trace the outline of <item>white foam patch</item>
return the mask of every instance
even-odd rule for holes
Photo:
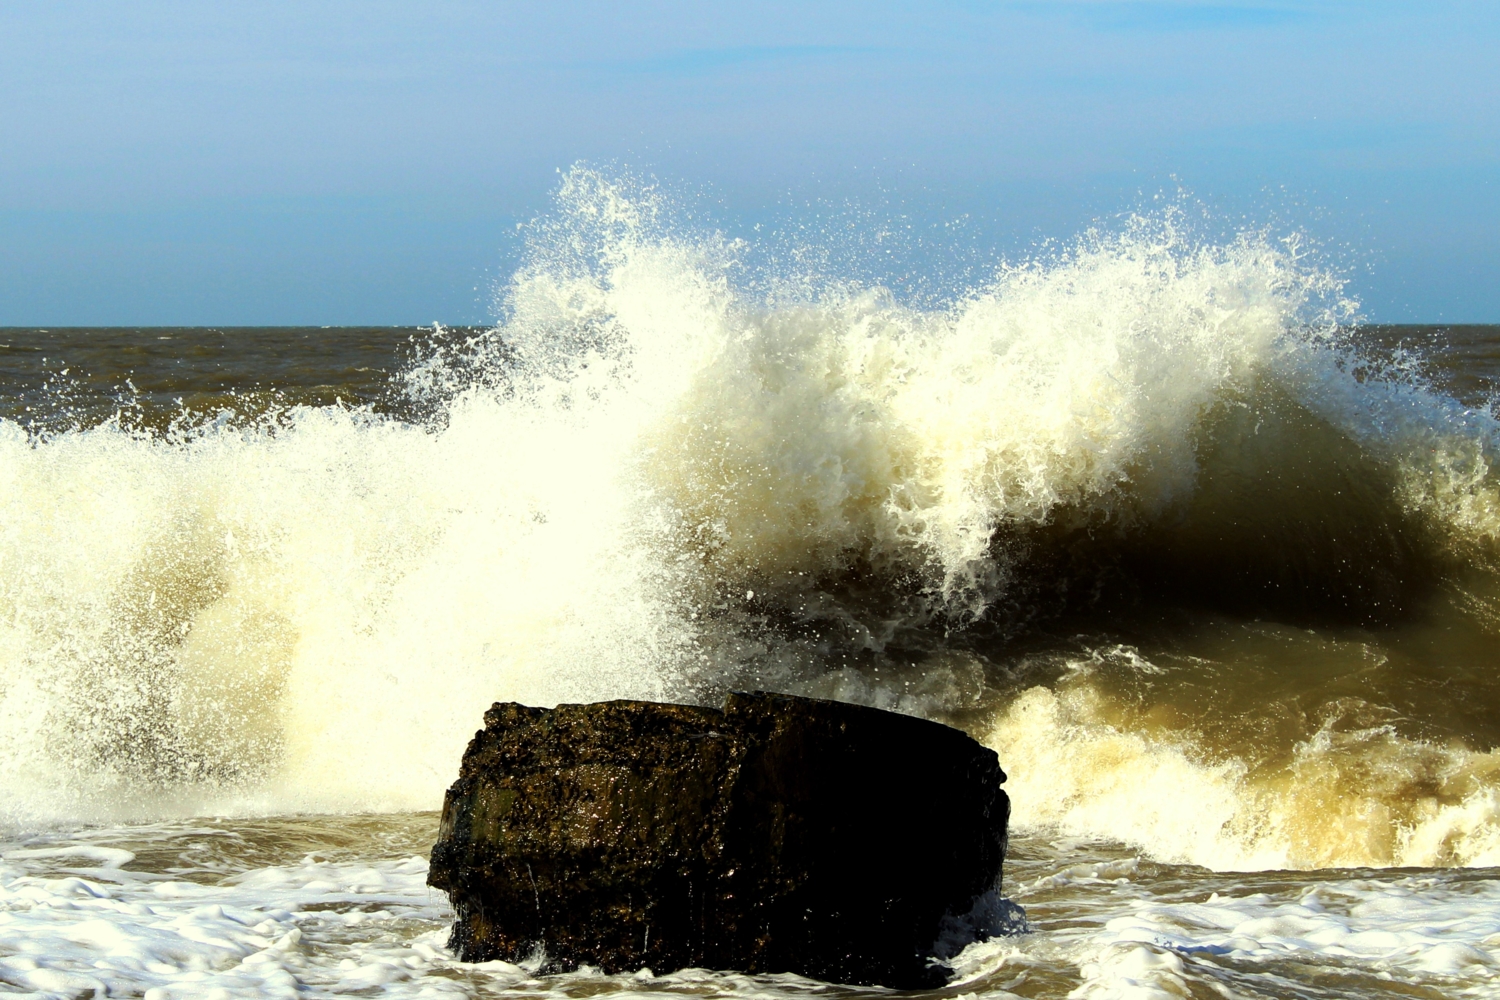
[[[421,857],[348,862],[312,855],[290,864],[218,870],[227,860],[212,851],[195,853],[195,841],[225,838],[226,830],[172,826],[150,831],[95,829],[74,840],[60,834],[0,848],[0,993],[43,997],[134,996],[166,998],[365,995],[395,998],[490,995],[515,992],[560,998],[605,992],[664,997],[684,994],[775,999],[827,994],[829,986],[796,976],[684,970],[660,977],[649,970],[610,976],[588,969],[565,975],[539,975],[535,964],[459,963],[444,946],[452,915],[444,897],[425,886],[427,864]],[[1204,988],[1233,995],[1279,995],[1311,970],[1374,992],[1388,984],[1455,997],[1491,997],[1500,986],[1500,882],[1486,876],[1452,873],[1334,878],[1289,887],[1284,875],[1246,876],[1240,889],[1191,892],[1192,870],[1154,869],[1129,856],[1099,860],[1086,843],[1058,848],[1080,860],[1050,864],[1012,863],[1007,893],[1031,911],[1031,931],[972,945],[956,958],[954,990],[976,996],[1038,995],[1143,1000],[1190,995]],[[166,871],[149,871],[112,839],[150,847],[165,836],[176,848]]]
[[[135,995],[158,1000],[195,997],[290,997],[358,991],[391,996],[470,996],[461,982],[430,975],[456,965],[443,945],[450,914],[445,900],[425,888],[425,859],[367,864],[308,863],[255,870],[213,886],[160,874],[122,870],[130,852],[82,846],[6,852],[0,866],[0,992],[28,991],[46,997]],[[463,968],[463,978],[491,979],[496,985],[518,985],[529,978],[523,969],[495,965]],[[27,864],[45,858],[55,862],[72,857],[83,863],[71,875],[33,874]],[[108,868],[90,868],[86,862],[108,860]]]
[[[1078,888],[1063,908],[1050,904],[1058,916],[1030,934],[972,945],[956,962],[961,982],[1019,984],[1032,972],[1071,966],[1077,979],[1067,995],[1078,1000],[1166,1000],[1196,994],[1194,988],[1230,995],[1275,995],[1311,989],[1305,981],[1309,969],[1375,995],[1396,984],[1454,997],[1493,996],[1500,987],[1500,882],[1435,876],[1336,879],[1276,892],[1205,893],[1197,902],[1156,898],[1132,861],[1086,862],[1011,888],[1010,893],[1022,904],[1067,885]],[[1180,891],[1181,881],[1169,880],[1172,891]]]
[[[453,916],[444,894],[426,887],[426,859],[337,862],[311,855],[294,864],[247,868],[225,876],[221,861],[202,867],[191,864],[188,849],[167,872],[142,871],[131,851],[89,843],[89,839],[172,837],[179,850],[197,838],[225,838],[224,828],[196,829],[168,824],[151,830],[94,828],[78,843],[59,833],[42,839],[44,847],[0,845],[0,994],[76,1000],[91,996],[134,996],[155,1000],[179,1000],[360,995],[394,998],[468,997],[520,992],[559,998],[610,991],[665,998],[687,994],[786,998],[827,993],[828,985],[789,974],[760,976],[688,968],[658,977],[648,969],[609,977],[587,967],[571,973],[540,977],[541,953],[521,965],[504,962],[462,963],[445,947]]]

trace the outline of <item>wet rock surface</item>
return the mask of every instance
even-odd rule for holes
[[[458,913],[451,944],[465,961],[524,960],[543,948],[551,969],[591,965],[608,972],[705,967],[759,973],[792,972],[828,981],[908,987],[939,984],[948,970],[932,958],[952,953],[951,930],[994,898],[1004,852],[1009,805],[997,756],[958,730],[917,718],[841,703],[758,693],[730,695],[723,710],[629,700],[541,709],[496,703],[464,755],[459,779],[447,794],[428,882],[448,892]]]

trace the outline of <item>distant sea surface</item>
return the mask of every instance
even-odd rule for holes
[[[534,231],[495,328],[0,328],[0,993],[64,996],[880,995],[791,977],[658,969],[618,976],[495,963],[466,967],[445,949],[451,910],[424,882],[441,797],[486,706],[633,697],[717,703],[727,690],[763,688],[871,704],[960,726],[999,753],[1015,808],[1002,894],[1025,908],[1031,930],[971,945],[941,997],[1500,997],[1500,423],[1500,327],[1351,325],[1329,279],[1252,237],[1207,249],[1132,230],[924,306],[827,274],[743,276],[733,245],[653,226],[617,192],[570,177],[554,219]]]

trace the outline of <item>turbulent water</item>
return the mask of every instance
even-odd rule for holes
[[[444,947],[449,910],[423,883],[438,802],[486,705],[645,697],[716,703],[727,689],[766,688],[862,702],[954,723],[996,749],[1009,775],[1016,831],[1002,892],[1027,910],[1031,931],[971,946],[945,995],[1052,997],[1500,996],[1500,770],[1500,432],[1490,397],[1500,377],[1500,328],[1370,328],[1298,241],[1255,232],[1208,240],[1183,231],[1178,212],[1130,220],[943,294],[897,295],[840,256],[781,237],[750,245],[688,223],[655,191],[575,170],[529,238],[493,329],[0,329],[0,990],[56,996],[663,994],[767,996],[871,993],[784,976],[543,974],[539,968],[455,963]]]

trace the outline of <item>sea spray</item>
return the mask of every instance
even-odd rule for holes
[[[1361,350],[1337,281],[1264,232],[1199,242],[1172,210],[1082,237],[1066,252],[1012,267],[937,305],[837,277],[750,271],[747,245],[678,221],[660,193],[579,169],[565,176],[555,211],[534,224],[492,331],[433,334],[425,354],[395,377],[409,407],[290,406],[261,419],[201,417],[163,435],[112,421],[32,435],[13,422],[0,426],[0,696],[7,820],[153,818],[180,813],[430,809],[486,705],[499,698],[545,705],[625,696],[715,702],[726,688],[761,687],[840,697],[955,721],[995,745],[1012,774],[1018,825],[1133,842],[1148,854],[1216,867],[1486,863],[1495,853],[1495,681],[1487,668],[1500,592],[1493,566],[1495,421]]]

